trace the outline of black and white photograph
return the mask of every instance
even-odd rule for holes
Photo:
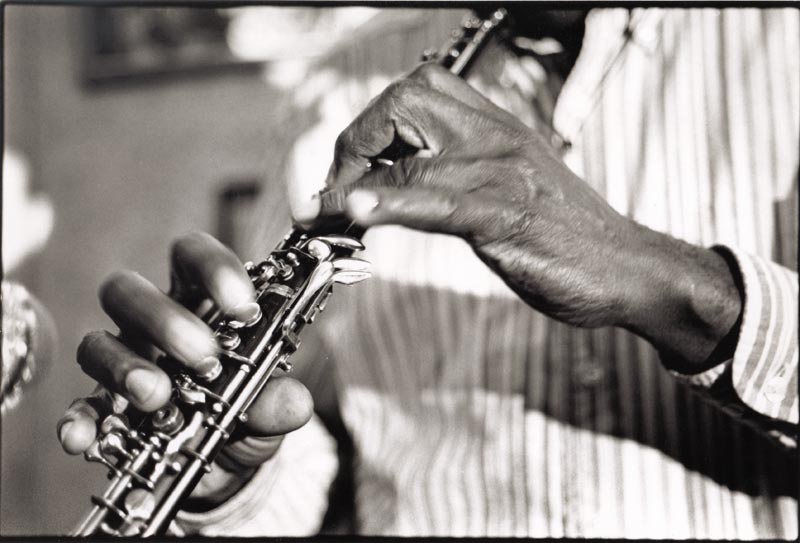
[[[370,540],[377,537],[450,538],[729,540],[798,540],[798,186],[800,175],[800,11],[790,3],[394,2],[13,2],[2,5],[2,380],[0,388],[0,538],[117,539]]]

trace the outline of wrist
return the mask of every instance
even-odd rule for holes
[[[641,242],[632,246],[637,248],[637,255],[630,256],[635,262],[634,280],[630,282],[623,318],[619,324],[646,339],[659,350],[668,369],[690,374],[702,372],[732,356],[737,340],[743,302],[736,267],[730,265],[720,253],[684,242],[636,224]]]

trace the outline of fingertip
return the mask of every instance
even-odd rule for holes
[[[172,394],[172,386],[171,382],[167,376],[163,374],[159,374],[156,385],[154,387],[152,394],[148,400],[141,405],[140,410],[147,412],[152,412],[158,410],[170,401]]]
[[[146,412],[152,412],[164,406],[170,399],[172,391],[172,386],[168,377],[162,371],[152,371],[148,369],[141,368],[137,368],[130,371],[125,379],[125,386],[129,394],[127,395],[132,403],[140,410]]]
[[[217,301],[223,310],[227,312],[236,307],[255,300],[255,291],[252,283],[243,270],[234,270],[228,267],[220,267],[216,272],[215,282],[219,287],[219,292]]]
[[[137,274],[129,270],[117,270],[108,275],[102,282],[98,289],[98,297],[104,309],[115,304],[129,290],[131,282]]]
[[[162,326],[165,345],[169,347],[171,354],[186,364],[193,367],[206,357],[215,355],[217,351],[217,345],[210,328],[199,319],[172,318],[163,320]]]
[[[292,208],[293,219],[298,223],[305,225],[312,224],[314,220],[318,217],[321,210],[321,201],[318,194],[314,194],[311,198],[298,201]]]
[[[285,407],[286,421],[290,431],[296,430],[304,425],[309,421],[313,414],[314,404],[313,398],[307,388],[300,382],[291,378],[285,377],[278,379],[282,387],[283,403]]]
[[[260,396],[248,412],[250,417],[248,424],[254,434],[266,436],[282,435],[300,428],[308,422],[313,414],[314,406],[313,398],[307,388],[298,381],[288,377],[281,376],[271,379]]]
[[[355,189],[346,199],[346,209],[349,216],[354,220],[361,223],[369,221],[370,217],[379,204],[379,200],[378,196],[375,192],[363,189]]]
[[[106,341],[107,332],[103,330],[96,330],[88,333],[82,338],[76,351],[76,359],[79,365],[86,366],[100,343]]]
[[[95,421],[87,417],[77,416],[60,423],[58,430],[58,436],[64,451],[71,455],[76,455],[80,454],[90,446],[95,439],[96,435],[96,426]]]

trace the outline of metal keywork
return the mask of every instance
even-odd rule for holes
[[[233,309],[233,316],[227,322],[227,326],[234,329],[246,328],[252,326],[258,322],[262,315],[261,309],[258,303],[254,302],[250,302]]]
[[[102,495],[91,497],[93,507],[73,532],[73,536],[103,535],[133,537],[147,537],[165,533],[180,508],[204,475],[213,469],[215,459],[236,430],[237,424],[248,421],[247,411],[276,370],[291,371],[291,356],[299,347],[303,331],[324,309],[336,285],[353,285],[369,277],[369,263],[352,255],[365,247],[358,238],[330,231],[317,235],[295,226],[262,261],[243,265],[256,291],[255,301],[236,308],[226,315],[216,307],[204,319],[214,333],[219,350],[191,370],[169,357],[161,357],[156,362],[170,375],[172,390],[170,401],[156,413],[141,413],[129,406],[124,414],[113,414],[104,419],[97,439],[85,452],[85,458],[109,469],[110,482]],[[434,58],[438,63],[457,75],[464,75],[472,62],[505,18],[505,10],[499,8],[488,19],[468,18]],[[391,154],[374,158],[374,167],[382,167],[401,157]],[[363,231],[349,223],[343,233]]]
[[[100,463],[109,469],[112,482],[105,494],[93,498],[93,508],[74,535],[148,536],[162,533],[184,499],[204,474],[210,471],[215,457],[229,439],[237,424],[247,420],[246,411],[276,369],[291,372],[290,355],[299,347],[301,331],[325,305],[334,283],[351,284],[369,277],[368,263],[352,257],[353,251],[364,247],[357,239],[334,235],[316,237],[300,236],[294,245],[280,247],[259,264],[248,264],[245,268],[257,289],[256,301],[233,309],[226,317],[215,312],[209,321],[220,349],[217,355],[202,363],[210,369],[203,372],[182,370],[172,373],[173,392],[171,401],[156,412],[145,416],[132,412],[133,426],[125,415],[111,415],[103,421],[101,434],[85,454],[87,460]],[[166,358],[161,364],[165,369],[180,367]]]
[[[157,411],[152,419],[152,428],[156,431],[168,435],[173,435],[179,431],[183,426],[184,422],[184,417],[182,413],[174,403],[169,403]]]

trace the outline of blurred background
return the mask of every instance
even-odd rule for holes
[[[368,8],[245,8],[222,10],[187,8],[102,8],[42,6],[5,6],[5,142],[3,176],[3,278],[25,286],[51,313],[56,330],[52,358],[42,361],[16,407],[3,412],[0,500],[0,536],[67,533],[90,506],[89,495],[104,488],[105,469],[62,453],[56,437],[56,423],[70,402],[93,388],[75,362],[75,350],[85,332],[103,328],[117,330],[99,308],[96,287],[112,270],[134,269],[166,290],[170,240],[190,230],[206,230],[233,246],[243,259],[256,258],[272,248],[289,226],[288,200],[283,179],[292,146],[312,127],[324,108],[327,92],[361,78],[359,59],[340,55],[349,42],[373,40],[370,75],[380,75],[378,84],[412,67],[424,46],[438,46],[464,12],[457,10],[379,10]],[[334,139],[324,134],[321,154],[295,161],[294,169],[308,163],[309,187],[322,182],[315,172],[327,170]],[[393,38],[391,30],[426,19],[426,30],[412,40]],[[392,60],[382,70],[381,56]],[[350,118],[342,112],[342,128]]]

